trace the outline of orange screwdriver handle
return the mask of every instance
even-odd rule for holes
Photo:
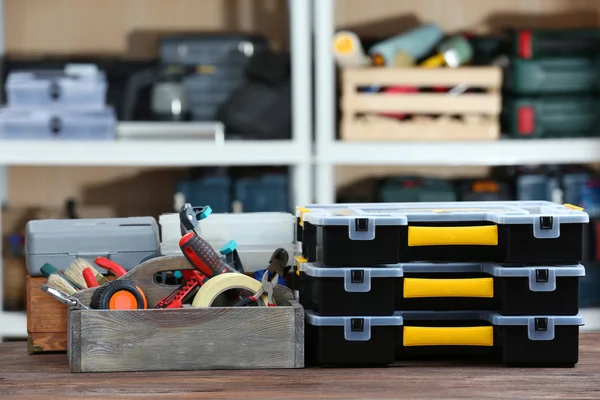
[[[179,245],[184,255],[193,266],[209,278],[224,273],[231,271],[221,259],[217,253],[208,242],[192,231],[184,235],[179,241]]]

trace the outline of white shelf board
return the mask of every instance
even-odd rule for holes
[[[23,338],[27,337],[27,320],[25,312],[0,312],[0,341],[4,338]]]
[[[516,140],[506,140],[475,142],[347,142],[339,141],[320,147],[317,156],[317,162],[321,164],[344,165],[414,165],[437,166],[464,165],[482,165],[486,166],[505,165],[559,164],[600,162],[600,139],[592,138],[576,139]]]
[[[259,141],[226,141],[222,143],[206,140],[185,140],[128,140],[106,141],[39,141],[29,140],[25,141],[9,140],[0,141],[0,165],[11,166],[23,165],[38,166],[182,166],[210,166],[295,165],[306,161],[301,153],[297,151],[296,142],[289,140],[273,141],[269,140]]]

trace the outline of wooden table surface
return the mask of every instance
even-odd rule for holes
[[[119,397],[124,399],[149,398],[167,399],[180,398],[240,399],[388,399],[408,398],[413,399],[463,398],[526,399],[600,399],[600,333],[585,333],[581,335],[579,364],[575,368],[559,369],[532,369],[469,365],[464,366],[435,363],[406,364],[387,368],[367,369],[310,369],[290,370],[216,371],[70,374],[65,354],[39,355],[28,356],[24,343],[0,343],[0,399],[16,398],[49,400],[70,398],[85,399]]]

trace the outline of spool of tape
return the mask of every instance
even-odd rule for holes
[[[246,290],[252,293],[258,292],[262,286],[261,282],[260,282],[255,279],[240,273],[225,273],[213,277],[201,286],[194,298],[192,306],[196,308],[205,307],[211,307],[217,297],[228,290],[233,289]],[[264,305],[268,303],[267,295],[263,294],[259,300],[259,305]]]

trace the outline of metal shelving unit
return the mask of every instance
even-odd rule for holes
[[[600,162],[600,139],[528,140],[506,140],[482,142],[346,142],[336,140],[335,84],[336,80],[331,38],[335,31],[335,0],[314,0],[313,18],[315,41],[315,79],[316,175],[316,201],[320,203],[330,203],[335,201],[335,167],[347,165],[434,166],[469,165],[489,166],[504,165],[587,163]]]
[[[288,1],[290,16],[290,41],[292,64],[292,106],[293,120],[291,140],[270,141],[217,141],[195,140],[126,140],[110,142],[79,142],[7,141],[0,143],[0,201],[4,202],[10,184],[7,180],[6,169],[10,166],[140,166],[242,166],[287,166],[291,167],[293,198],[295,204],[309,203],[313,201],[312,185],[312,70],[310,61],[312,57],[311,36],[311,1]],[[26,336],[26,318],[24,313],[3,313],[2,270],[0,260],[0,337]],[[3,31],[4,2],[0,0],[0,52],[4,50]],[[127,129],[153,129],[147,124],[128,124]]]

